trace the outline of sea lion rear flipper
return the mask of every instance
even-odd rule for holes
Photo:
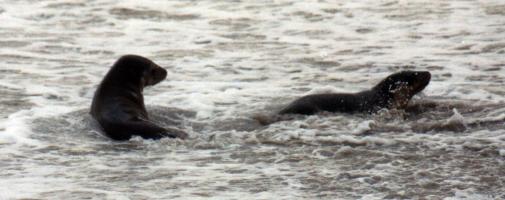
[[[255,120],[261,125],[265,126],[274,123],[281,121],[293,120],[295,116],[291,115],[284,115],[274,114],[268,115],[262,114],[258,114],[251,117]]]
[[[285,108],[280,111],[279,112],[280,115],[289,114],[297,114],[308,115],[312,115],[318,112],[319,110],[315,106],[304,104],[306,103],[296,103],[292,104]]]

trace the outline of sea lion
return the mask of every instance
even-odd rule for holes
[[[421,91],[429,84],[431,77],[430,71],[401,71],[390,75],[375,86],[372,89],[356,93],[341,93],[317,94],[304,96],[294,101],[278,113],[281,114],[297,114],[310,115],[324,111],[331,112],[354,113],[372,113],[385,108],[389,109],[393,108],[402,109],[407,105],[409,101],[413,96]]]
[[[165,79],[167,75],[167,71],[150,60],[146,58],[136,55],[125,55],[118,59],[106,75],[98,87],[93,98],[90,113],[95,120],[99,123],[106,135],[115,140],[127,140],[134,136],[139,136],[145,139],[159,139],[164,137],[185,139],[188,134],[175,128],[163,128],[150,121],[145,106],[142,92],[144,87],[154,85]]]

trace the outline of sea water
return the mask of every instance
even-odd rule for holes
[[[228,1],[0,0],[0,199],[501,199],[505,198],[505,2],[498,0],[426,0],[298,1],[292,0]],[[145,101],[152,119],[161,125],[181,128],[191,134],[188,140],[163,139],[158,141],[135,138],[125,142],[116,142],[104,137],[88,113],[93,94],[98,84],[114,61],[123,54],[139,54],[151,59],[168,70],[167,80],[144,90]],[[308,94],[330,92],[355,92],[368,89],[388,75],[401,70],[429,70],[432,74],[431,84],[410,103],[433,104],[409,111],[384,110],[372,115],[327,113],[313,116],[301,116],[263,126],[254,119],[261,115],[270,116],[296,98]]]

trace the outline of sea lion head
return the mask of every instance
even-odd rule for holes
[[[402,72],[395,73],[389,76],[383,80],[372,89],[377,91],[381,94],[390,97],[390,102],[392,106],[398,108],[402,108],[407,105],[409,100],[416,94],[423,90],[429,83],[431,78],[430,72],[426,71],[400,71]]]
[[[143,87],[155,85],[165,79],[167,75],[167,71],[155,63],[148,59],[144,57],[136,55],[125,55],[118,59],[115,63],[113,68],[117,68],[117,70],[122,71],[121,76],[123,76],[123,79],[134,80],[139,79]]]

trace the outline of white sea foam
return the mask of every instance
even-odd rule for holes
[[[502,198],[505,193],[499,185],[502,160],[505,154],[504,125],[504,69],[503,4],[500,0],[480,1],[341,1],[337,2],[305,1],[218,2],[214,1],[117,1],[113,0],[87,1],[21,1],[5,0],[0,5],[0,161],[0,198],[69,199],[73,198],[120,199],[375,199],[425,198],[468,199]],[[177,118],[180,127],[189,129],[191,140],[148,141],[137,138],[127,142],[113,142],[100,135],[90,121],[87,110],[96,87],[113,62],[122,54],[139,54],[150,58],[168,70],[167,80],[144,91],[146,105],[158,106],[153,118],[168,121]],[[251,118],[256,114],[272,114],[301,95],[331,92],[355,92],[371,88],[389,74],[403,69],[431,71],[433,79],[419,98],[443,102],[443,106],[415,114],[389,112],[370,115],[326,114],[280,121],[267,126],[260,126]],[[162,109],[171,107],[196,112],[196,117],[174,117]],[[425,128],[427,132],[417,133],[414,124],[439,125]],[[465,124],[465,130],[454,130],[452,124]]]

